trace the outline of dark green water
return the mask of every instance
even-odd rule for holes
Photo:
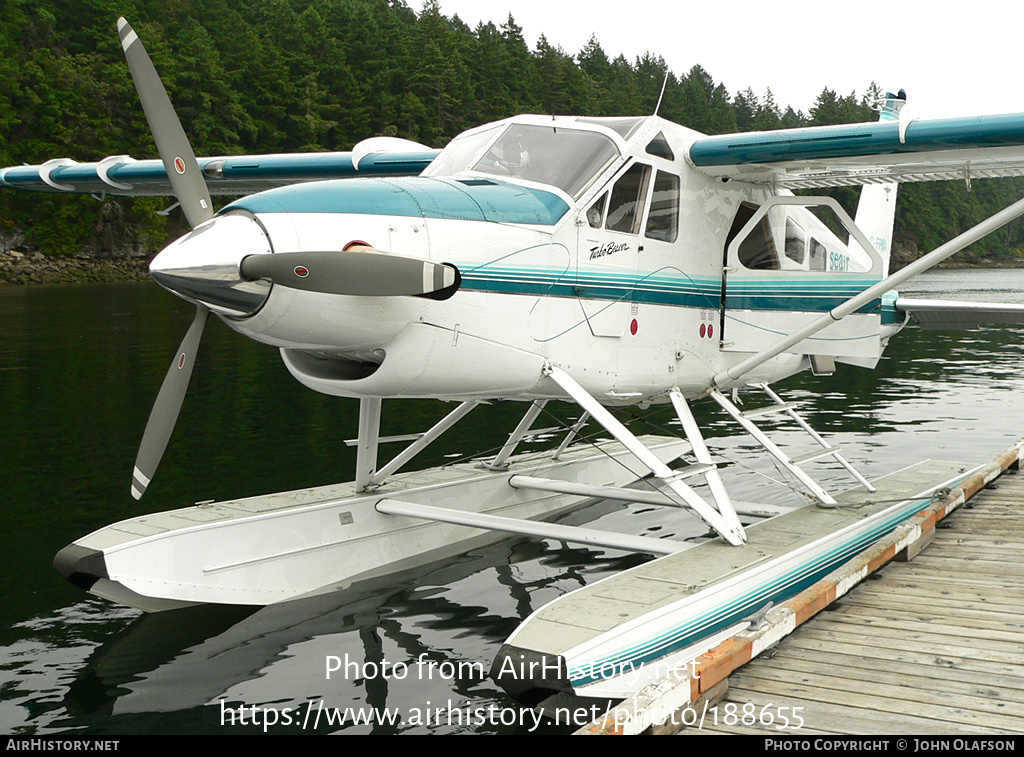
[[[0,478],[3,494],[3,556],[0,649],[0,733],[237,733],[262,731],[262,727],[222,725],[222,705],[304,709],[322,699],[326,708],[394,708],[403,715],[402,725],[319,726],[315,732],[507,732],[526,729],[497,723],[415,724],[411,715],[428,707],[494,708],[495,718],[518,711],[493,683],[468,666],[452,679],[413,668],[408,676],[325,677],[325,656],[409,664],[418,659],[488,665],[501,643],[527,614],[563,593],[637,563],[638,557],[547,542],[507,541],[425,570],[342,594],[260,610],[205,608],[146,617],[87,595],[62,581],[49,564],[56,551],[76,538],[118,519],[200,502],[350,480],[355,453],[342,441],[355,435],[357,402],[316,395],[291,380],[273,349],[254,344],[211,321],[178,427],[154,483],[140,503],[129,496],[131,466],[152,400],[191,315],[191,308],[151,284],[1,289],[0,297],[0,422],[4,431]],[[832,379],[797,377],[776,387],[786,398],[804,401],[805,416],[820,432],[844,445],[844,454],[873,477],[928,457],[983,463],[1024,435],[1024,329],[994,328],[958,335],[909,329],[898,336],[875,372],[844,367]],[[737,460],[726,478],[736,499],[792,503],[794,495],[747,469],[781,477],[716,410],[700,402],[697,417],[726,458]],[[1024,302],[1024,271],[934,272],[914,282],[915,296]],[[498,405],[477,410],[414,463],[419,468],[499,445],[523,408]],[[688,537],[702,531],[678,511],[606,506],[597,512],[601,527],[650,535]],[[422,431],[446,411],[439,403],[396,402],[384,405],[383,434]],[[641,432],[674,425],[665,409],[651,409],[634,427]],[[849,488],[843,476],[822,466],[814,474],[834,489]],[[298,733],[299,726],[275,725],[271,733]],[[797,435],[780,428],[774,438],[785,443]],[[554,409],[561,418],[571,417],[568,406]]]

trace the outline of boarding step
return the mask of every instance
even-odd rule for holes
[[[710,472],[717,470],[717,466],[713,463],[707,464],[693,464],[676,470],[670,475],[663,479],[665,482],[682,480],[700,475],[705,475]]]
[[[784,412],[789,410],[793,410],[799,405],[791,403],[783,403],[781,404],[776,404],[755,408],[742,412],[741,415],[746,418],[756,417],[777,412]]]
[[[524,439],[532,438],[540,435],[563,431],[563,426],[551,426],[538,429],[532,429],[523,435]]]
[[[797,465],[816,460],[829,456],[834,456],[839,454],[841,450],[841,446],[834,446],[821,449],[799,456],[791,458],[790,462]]]
[[[411,434],[387,436],[377,438],[378,444],[401,442],[412,441],[416,441],[424,437],[425,433],[411,433]],[[356,439],[346,439],[343,443],[347,446],[357,446],[360,440]]]

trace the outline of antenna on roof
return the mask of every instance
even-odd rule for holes
[[[657,115],[663,98],[669,75],[668,69],[666,67],[665,75],[662,86],[656,106],[653,115]]]

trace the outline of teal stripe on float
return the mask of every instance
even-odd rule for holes
[[[674,652],[683,649],[735,624],[762,607],[769,601],[779,603],[795,595],[846,562],[928,505],[932,499],[920,499],[912,501],[866,532],[852,538],[789,572],[699,617],[670,629],[641,643],[620,649],[598,658],[574,665],[569,671],[570,680],[574,686],[583,686],[601,680],[602,676],[591,675],[595,671],[615,670],[629,672]]]

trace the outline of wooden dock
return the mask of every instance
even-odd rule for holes
[[[779,714],[801,714],[804,724],[799,734],[1000,734],[1024,732],[1024,496],[1024,476],[1007,473],[939,526],[933,542],[910,563],[893,562],[779,643],[777,647],[730,675],[727,696],[716,704],[719,724],[713,727],[705,717],[704,732],[778,734]],[[748,725],[723,723],[729,705],[741,717],[746,705]],[[696,734],[701,730],[690,728],[683,733]]]
[[[1024,733],[1024,481],[1019,471],[1024,453],[1023,441],[901,528],[801,595],[768,612],[767,622],[734,636],[698,659],[692,670],[683,670],[630,698],[579,733],[755,734],[760,735],[993,734]]]

